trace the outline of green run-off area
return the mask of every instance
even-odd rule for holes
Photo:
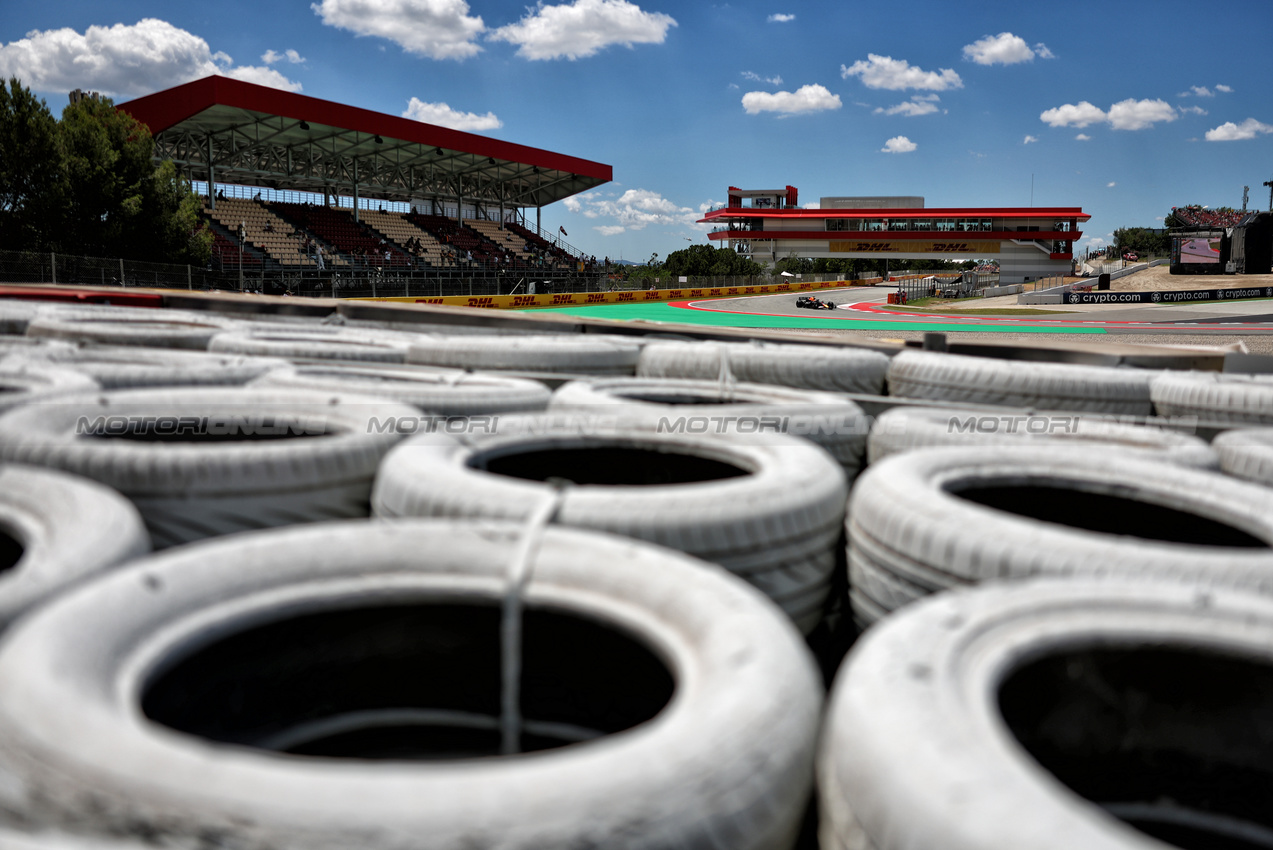
[[[572,307],[544,308],[534,311],[627,321],[651,321],[740,328],[819,329],[924,331],[947,332],[961,331],[1031,333],[1106,333],[1102,328],[1061,323],[1049,324],[1027,324],[1019,321],[979,320],[971,316],[967,322],[948,322],[936,317],[932,320],[915,320],[899,317],[895,319],[865,319],[806,317],[728,313],[678,308],[666,303],[634,303],[593,305]]]

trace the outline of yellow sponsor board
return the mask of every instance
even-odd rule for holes
[[[937,241],[860,239],[830,241],[830,251],[837,253],[887,253],[968,254],[977,255],[998,254],[1000,250],[1000,243],[994,242],[957,240]]]
[[[813,282],[795,281],[789,283],[745,286],[651,290],[633,290],[587,293],[556,293],[516,295],[406,297],[379,297],[350,299],[359,300],[404,303],[414,303],[498,309],[545,308],[599,304],[669,302],[791,292],[804,292],[858,285],[878,283],[879,279],[874,280]]]

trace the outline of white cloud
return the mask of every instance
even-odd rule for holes
[[[853,75],[859,77],[868,88],[894,90],[917,89],[936,91],[963,88],[962,80],[953,69],[942,69],[938,71],[925,71],[917,67],[913,67],[905,60],[896,60],[891,57],[868,54],[868,60],[859,60],[851,66],[841,66],[841,75],[844,80]]]
[[[679,206],[655,192],[642,189],[629,189],[616,199],[611,196],[586,194],[568,199],[567,208],[592,220],[608,218],[614,220],[614,224],[598,225],[594,228],[604,235],[612,235],[629,230],[640,230],[650,225],[685,227],[706,233],[710,225],[700,225],[701,211]]]
[[[939,111],[937,104],[941,98],[935,94],[915,95],[910,100],[888,108],[875,108],[874,113],[879,114],[894,115],[899,114],[911,117],[934,113]]]
[[[1107,188],[1112,188],[1116,186],[1116,182],[1110,181],[1112,182],[1107,183]]]
[[[1087,141],[1091,139],[1091,137],[1084,133],[1076,134],[1076,140],[1083,141]]]
[[[842,106],[839,96],[831,94],[824,86],[816,84],[803,86],[794,92],[781,91],[773,93],[763,92],[747,92],[741,100],[747,114],[757,114],[763,112],[776,112],[788,115],[809,112],[838,109]]]
[[[1171,122],[1178,117],[1175,109],[1165,101],[1145,99],[1141,100],[1127,99],[1115,104],[1106,112],[1086,101],[1075,104],[1066,104],[1040,113],[1040,120],[1054,127],[1071,126],[1081,128],[1094,124],[1108,122],[1114,130],[1137,130],[1146,128],[1157,122]]]
[[[1073,126],[1082,128],[1092,124],[1106,121],[1108,117],[1105,112],[1087,101],[1082,101],[1078,104],[1065,104],[1059,107],[1047,110],[1040,114],[1041,120],[1053,127]]]
[[[486,30],[482,18],[470,16],[468,3],[463,0],[322,0],[311,4],[311,9],[322,18],[324,24],[353,32],[357,35],[380,37],[397,44],[407,51],[436,59],[465,59],[482,51],[474,40]]]
[[[768,16],[767,21],[773,23],[773,22],[784,23],[794,21],[797,17],[793,14],[776,13]]]
[[[297,51],[293,49],[288,49],[281,54],[271,49],[261,56],[261,61],[268,66],[276,63],[284,59],[291,64],[302,64],[307,60],[303,57],[301,57]]]
[[[1247,140],[1255,138],[1257,135],[1273,133],[1273,126],[1261,122],[1253,118],[1248,118],[1239,125],[1232,122],[1227,122],[1205,133],[1206,141],[1226,141]]]
[[[224,76],[255,84],[290,91],[301,91],[301,83],[291,81],[279,72],[271,68],[258,66],[238,66],[225,69],[221,72]]]
[[[783,81],[782,77],[777,75],[769,78],[763,77],[754,72],[744,70],[741,74],[743,78],[751,81],[775,85],[781,85]]]
[[[1171,105],[1160,99],[1145,99],[1138,101],[1130,98],[1111,105],[1108,115],[1109,121],[1114,130],[1137,130],[1146,128],[1157,122],[1170,122],[1176,120],[1177,114]]]
[[[1023,144],[1037,143],[1040,140],[1036,137],[1028,134],[1024,137]]]
[[[77,88],[93,90],[112,96],[133,96],[145,94],[211,75],[219,74],[290,91],[299,91],[302,85],[267,67],[234,66],[231,58],[222,52],[213,53],[206,40],[160,19],[146,18],[133,25],[89,26],[83,34],[69,28],[30,32],[19,40],[0,46],[0,79],[15,76],[35,91],[62,93]]]
[[[1045,44],[1040,42],[1033,46],[1037,57],[1045,59],[1052,59],[1056,57],[1053,53]]]
[[[567,58],[572,60],[591,56],[610,45],[659,44],[664,43],[669,28],[678,24],[670,15],[646,12],[626,0],[578,0],[566,5],[546,6],[541,1],[519,21],[499,28],[490,33],[489,38],[518,45],[517,55],[533,60]]]
[[[1218,84],[1214,87],[1217,91],[1225,93],[1230,93],[1234,90],[1230,86],[1222,84]]]
[[[1214,97],[1214,93],[1205,87],[1203,86],[1191,86],[1190,89],[1192,93],[1200,97]]]
[[[1179,107],[1179,111],[1183,114],[1189,114],[1206,115],[1208,114],[1207,110],[1197,106],[1189,106],[1187,107]]]
[[[494,113],[489,112],[483,115],[455,110],[444,102],[434,103],[424,102],[413,96],[409,102],[407,110],[402,113],[403,117],[422,122],[446,127],[462,131],[471,132],[496,129],[504,126]]]
[[[964,58],[981,65],[992,65],[997,64],[1008,65],[1031,61],[1035,58],[1036,52],[1020,37],[1008,32],[1003,32],[996,36],[987,35],[981,39],[963,47]]]
[[[887,153],[903,153],[913,151],[917,149],[917,145],[905,136],[897,136],[886,141],[885,147],[880,150]]]

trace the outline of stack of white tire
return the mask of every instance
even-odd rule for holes
[[[299,319],[275,323],[133,309],[0,304],[0,675],[0,844],[18,847],[211,846],[401,850],[419,846],[793,848],[816,775],[821,847],[860,850],[1152,847],[1188,835],[1273,847],[1273,820],[1244,797],[1273,773],[1273,426],[1273,379],[1021,361],[908,350],[893,356],[844,346],[667,341],[597,334],[492,334]],[[863,635],[837,674],[826,712],[807,638],[845,601]],[[453,730],[466,749],[428,752],[442,730]],[[1192,421],[1225,432],[1212,443],[1181,431]],[[1215,777],[1223,794],[1198,793],[1194,776]],[[525,755],[490,744],[508,730]],[[1155,412],[1176,430],[1145,427]]]

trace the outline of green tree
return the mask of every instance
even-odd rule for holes
[[[799,257],[792,251],[788,256],[777,262],[774,267],[775,273],[788,272],[794,274],[812,273],[814,267],[814,263],[812,259]]]
[[[715,248],[706,244],[693,246],[669,254],[663,264],[663,270],[668,274],[680,276],[755,276],[763,273],[763,267],[751,260],[739,256],[734,250],[727,248]]]
[[[65,222],[59,242],[62,252],[133,259],[205,264],[210,253],[211,234],[198,218],[199,200],[170,162],[153,163],[154,145],[149,129],[125,112],[117,110],[109,99],[84,99],[65,108],[59,128],[59,148],[68,185],[65,208]]]
[[[11,78],[6,86],[0,84],[0,250],[46,250],[60,229],[60,221],[66,187],[57,144],[58,124],[42,99],[38,100],[15,78]]]
[[[1170,238],[1167,232],[1149,228],[1132,227],[1116,229],[1114,233],[1114,244],[1119,254],[1129,251],[1133,251],[1140,255],[1166,255],[1170,249]]]

